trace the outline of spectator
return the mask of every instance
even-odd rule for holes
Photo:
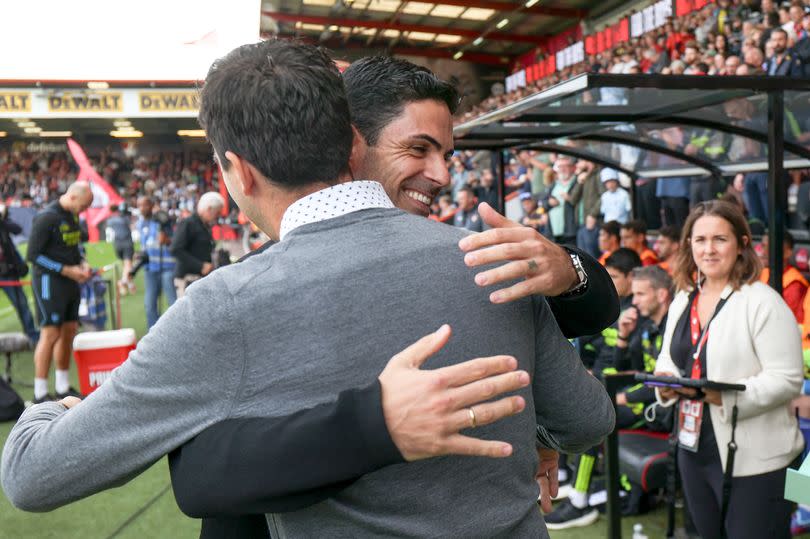
[[[605,167],[601,170],[600,175],[601,182],[605,185],[606,191],[601,194],[600,212],[603,216],[605,222],[616,221],[620,223],[625,223],[629,219],[631,208],[631,203],[629,195],[624,189],[619,186],[618,172],[614,169]]]
[[[497,210],[499,206],[499,197],[498,188],[494,183],[494,175],[492,171],[488,169],[482,171],[480,179],[480,185],[474,190],[479,204],[485,202],[493,208]]]
[[[548,223],[548,215],[543,207],[539,207],[537,202],[531,194],[532,193],[524,192],[519,195],[523,212],[523,216],[520,222],[525,226],[530,226],[545,236],[549,236]]]
[[[659,235],[654,245],[654,250],[657,256],[660,261],[658,265],[670,275],[674,273],[676,262],[680,247],[680,232],[675,226],[664,226],[659,231]]]
[[[598,246],[601,253],[599,261],[602,265],[605,265],[606,259],[618,249],[620,248],[620,223],[616,221],[607,221],[601,225],[598,237]]]
[[[810,284],[797,268],[790,263],[794,250],[794,237],[786,230],[784,234],[783,253],[782,296],[800,325],[805,323],[805,316],[803,303]],[[760,260],[763,266],[759,279],[763,284],[769,284],[770,270],[768,266],[768,245],[767,236],[765,236],[761,245],[757,246],[761,251]]]
[[[689,405],[679,406],[682,428],[676,457],[687,505],[701,537],[750,537],[789,538],[792,503],[784,499],[786,469],[801,454],[804,443],[789,402],[799,394],[803,377],[801,340],[790,311],[778,293],[757,281],[760,267],[751,245],[751,234],[740,211],[726,203],[712,201],[694,207],[685,225],[683,237],[688,239],[689,248],[681,250],[675,275],[677,294],[670,307],[662,351],[655,366],[661,375],[680,374],[694,378],[746,384],[746,391],[735,392],[704,389],[700,401],[695,390],[656,389],[660,405],[671,406],[680,401]],[[732,475],[730,499],[723,493],[724,473]],[[725,500],[729,502],[726,520],[721,517]],[[734,454],[729,439],[741,442]]]
[[[558,156],[553,168],[556,174],[556,178],[548,198],[550,230],[556,242],[562,244],[572,244],[576,243],[577,224],[575,207],[572,202],[571,193],[576,184],[574,173],[575,168],[572,159],[566,156]]]
[[[593,215],[586,215],[585,224],[579,228],[577,235],[577,247],[586,252],[595,258],[599,258],[600,254],[599,243],[599,237],[600,231],[597,220],[597,216]]]
[[[179,223],[170,247],[170,252],[176,260],[175,278],[174,282],[178,298],[183,297],[186,288],[193,282],[207,275],[213,270],[212,255],[214,244],[211,232],[211,227],[216,221],[224,205],[224,200],[218,192],[207,192],[199,200],[195,214]]]
[[[643,220],[633,220],[621,225],[621,246],[635,251],[639,256],[644,266],[648,266],[658,264],[658,259],[654,252],[648,247],[646,239],[646,233],[647,227]]]
[[[768,76],[787,76],[797,78],[803,77],[803,70],[798,58],[788,51],[788,34],[783,28],[777,28],[772,31],[770,41],[773,48],[773,55],[768,57],[764,64],[763,69]]]
[[[457,211],[454,218],[454,226],[475,232],[479,232],[483,231],[483,223],[476,209],[475,195],[471,188],[465,186],[459,189],[456,199]]]
[[[576,207],[578,214],[578,221],[581,225],[588,216],[598,216],[601,212],[601,194],[605,191],[605,187],[600,180],[594,164],[587,161],[581,160],[577,162],[575,169],[576,182],[571,191],[571,203]]]

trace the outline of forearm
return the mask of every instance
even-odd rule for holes
[[[588,278],[588,284],[586,290],[579,294],[568,297],[553,297],[547,298],[553,314],[563,333],[567,338],[597,334],[616,320],[619,315],[619,300],[614,286],[606,270],[593,257],[582,251],[571,247],[579,256]]]
[[[614,408],[602,384],[587,372],[575,351],[558,330],[547,307],[543,307],[541,298],[538,302],[536,326],[539,330],[537,334],[537,357],[533,382],[533,392],[535,399],[536,422],[544,433],[546,447],[566,452],[581,452],[599,443],[613,428],[615,421]]]
[[[390,438],[382,412],[379,381],[367,387],[342,392],[336,401],[280,418],[253,418],[227,421],[211,427],[169,455],[172,482],[179,507],[190,517],[203,517],[292,511],[308,507],[336,494],[360,476],[387,465],[403,462],[403,458]]]

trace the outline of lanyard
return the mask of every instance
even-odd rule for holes
[[[698,291],[693,299],[690,310],[690,334],[692,345],[697,348],[693,356],[693,360],[691,375],[691,379],[700,379],[702,376],[702,369],[700,355],[708,339],[708,334],[711,323],[717,314],[724,305],[728,298],[721,298],[716,306],[712,315],[701,332],[697,308],[700,292]]]

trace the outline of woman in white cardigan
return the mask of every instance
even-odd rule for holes
[[[784,499],[786,468],[795,462],[805,445],[790,407],[791,399],[798,395],[804,377],[800,335],[791,312],[777,292],[757,281],[761,267],[750,241],[750,231],[740,210],[726,202],[713,201],[696,205],[684,226],[675,280],[678,291],[670,307],[663,343],[656,367],[658,374],[683,376],[746,385],[744,392],[658,388],[658,401],[667,407],[678,403],[676,415],[681,426],[677,459],[687,503],[700,535],[705,539],[720,538],[789,539],[792,504]],[[721,516],[724,498],[729,502],[725,524]],[[733,429],[736,449],[728,459]],[[726,470],[729,459],[733,469]],[[724,472],[729,474],[724,486]]]

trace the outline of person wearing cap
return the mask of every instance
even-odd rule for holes
[[[538,205],[537,200],[533,197],[531,193],[523,192],[519,196],[524,215],[520,222],[523,226],[528,226],[533,228],[542,234],[548,235],[548,216],[544,207]]]
[[[212,262],[212,255],[214,244],[211,229],[224,206],[224,200],[220,194],[215,192],[206,192],[201,197],[197,205],[197,210],[195,214],[179,223],[170,248],[170,253],[176,259],[175,280],[175,286],[177,290],[177,297],[182,298],[189,284],[209,274],[214,268]]]
[[[630,216],[631,206],[630,198],[626,190],[619,187],[619,181],[618,172],[614,169],[605,167],[600,173],[600,180],[605,186],[606,190],[601,196],[600,211],[605,222],[614,221],[621,223],[626,223]]]

